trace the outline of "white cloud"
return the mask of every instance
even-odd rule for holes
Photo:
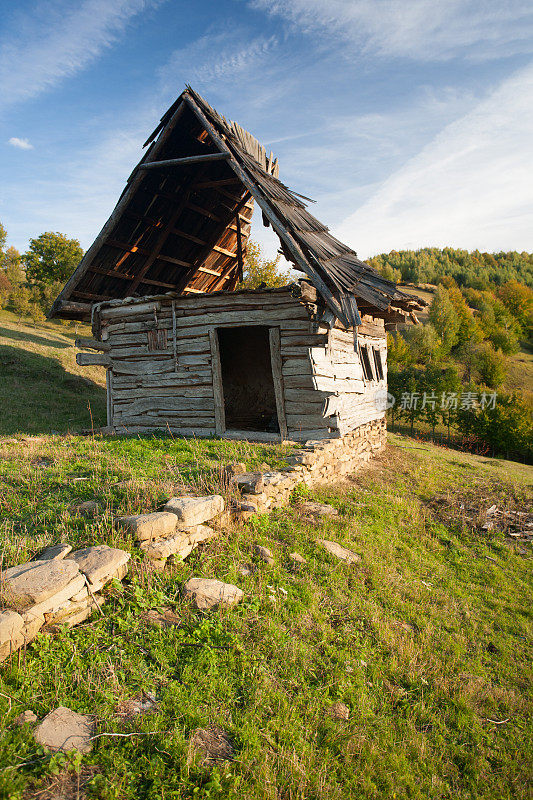
[[[48,2],[36,2],[31,14],[15,13],[10,23],[4,25],[2,38],[0,42],[0,81],[1,91],[0,108],[35,96],[82,70],[117,40],[119,35],[134,16],[157,4],[160,0],[83,0],[74,4],[63,0],[48,0]]]
[[[529,169],[533,160],[533,62],[505,81],[466,115],[445,127],[426,147],[384,182],[368,201],[338,227],[334,233],[365,257],[378,252],[431,245],[497,250],[502,249],[533,250],[533,185]]]
[[[226,82],[247,76],[252,71],[257,70],[258,66],[267,58],[277,43],[276,37],[259,36],[251,39],[249,32],[237,26],[214,33],[210,32],[182,48],[173,52],[167,62],[159,71],[159,75],[163,91],[170,91],[175,94],[186,82],[203,90],[213,87],[219,87]],[[235,91],[235,83],[230,85]]]
[[[8,144],[14,147],[24,150],[30,150],[34,149],[32,145],[27,138],[12,137],[8,140]]]
[[[280,15],[299,31],[306,34],[326,34],[334,41],[339,55],[348,44],[351,56],[355,50],[364,54],[376,53],[382,56],[396,56],[425,61],[448,59],[458,55],[473,59],[486,59],[520,53],[530,53],[533,48],[533,8],[528,0],[508,0],[504,3],[499,0],[327,0],[248,0],[251,7],[275,15]]]

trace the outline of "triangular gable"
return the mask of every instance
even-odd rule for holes
[[[347,326],[360,324],[359,311],[386,316],[391,305],[409,308],[414,302],[357,257],[356,253],[335,239],[324,225],[309,213],[302,199],[278,180],[278,163],[250,133],[220,115],[189,86],[162,118],[160,124],[146,142],[147,152],[133,171],[115,209],[54,304],[51,316],[78,318],[89,315],[92,304],[106,300],[166,292],[201,293],[235,289],[242,272],[243,259],[250,228],[254,200],[261,210],[264,224],[271,225],[280,239],[281,251],[292,264],[307,275],[333,313]]]

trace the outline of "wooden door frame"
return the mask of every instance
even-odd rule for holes
[[[211,364],[213,383],[215,429],[216,436],[224,436],[227,432],[225,413],[225,405],[218,333],[218,328],[251,327],[260,327],[267,328],[269,333],[269,344],[272,376],[276,403],[276,409],[280,431],[280,435],[270,435],[274,441],[278,438],[282,441],[288,440],[288,432],[285,408],[285,401],[282,371],[281,346],[280,328],[267,325],[256,324],[258,325],[223,325],[215,326],[209,329],[209,335],[211,355]],[[261,435],[265,433],[261,431],[250,431],[252,439],[254,433]]]

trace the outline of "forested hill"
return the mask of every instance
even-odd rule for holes
[[[516,280],[533,288],[533,253],[510,251],[512,252],[486,253],[476,250],[471,252],[447,247],[442,249],[429,247],[415,250],[392,251],[388,254],[382,253],[366,260],[386,277],[397,282],[428,283],[438,283],[443,276],[453,277],[459,286],[465,286],[481,289],[489,288],[491,284],[501,285],[511,280]]]

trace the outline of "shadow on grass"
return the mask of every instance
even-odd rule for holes
[[[106,393],[104,389],[89,379],[74,375],[66,371],[57,359],[29,352],[16,347],[0,345],[0,434],[63,432],[70,431],[75,432],[91,426],[93,421],[95,428],[105,424]]]
[[[66,349],[74,346],[74,342],[68,343],[55,338],[47,338],[43,336],[0,326],[0,336],[18,341],[24,341],[31,342],[38,345]]]

